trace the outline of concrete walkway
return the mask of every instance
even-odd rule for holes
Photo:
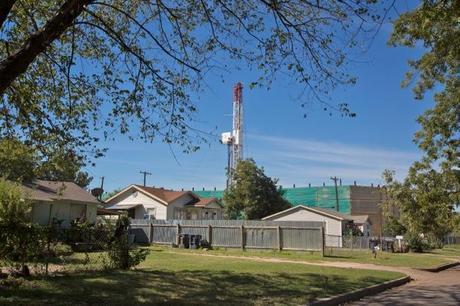
[[[409,268],[358,263],[352,262],[313,262],[290,260],[275,258],[217,255],[198,253],[189,253],[186,255],[208,256],[240,259],[264,262],[291,263],[342,268],[349,268],[400,272],[410,276],[414,280],[407,284],[387,291],[374,296],[370,296],[355,302],[348,304],[361,306],[368,305],[393,305],[397,306],[408,305],[433,305],[437,306],[444,305],[460,306],[460,265],[437,273],[423,271]],[[449,259],[454,259],[454,256]]]
[[[348,304],[351,305],[393,305],[397,306],[408,305],[433,305],[437,306],[444,305],[460,305],[460,265],[456,267],[436,273],[426,272],[417,272],[413,274],[414,281],[403,286],[391,289],[374,296],[370,296],[358,301]]]

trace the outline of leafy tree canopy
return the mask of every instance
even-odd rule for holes
[[[415,135],[414,141],[423,152],[422,159],[413,163],[406,178],[402,183],[394,181],[392,173],[387,171],[384,176],[388,186],[392,204],[399,207],[404,227],[417,233],[428,233],[439,239],[452,229],[453,216],[452,211],[453,207],[460,202],[460,22],[460,2],[454,0],[440,1],[424,0],[417,8],[402,15],[395,21],[390,43],[396,46],[414,47],[423,45],[425,52],[420,58],[409,62],[410,69],[402,86],[408,86],[415,81],[414,94],[417,99],[423,99],[425,94],[434,90],[434,106],[426,111],[417,119],[421,128]]]
[[[119,133],[147,141],[161,139],[168,144],[178,144],[187,152],[197,150],[203,137],[193,127],[193,117],[197,107],[189,93],[200,91],[203,78],[210,72],[223,76],[230,66],[248,66],[259,71],[259,76],[249,86],[269,86],[279,71],[289,76],[304,87],[309,96],[307,101],[319,101],[327,109],[336,108],[346,114],[350,112],[346,104],[330,105],[325,99],[330,91],[338,85],[355,83],[355,78],[347,74],[344,69],[350,51],[355,49],[370,31],[376,29],[389,9],[375,0],[358,1],[348,0],[307,1],[249,0],[64,0],[2,0],[0,4],[0,133],[33,142],[45,154],[48,145],[69,146],[78,155],[100,157],[105,151],[97,145],[101,139],[111,139]]]
[[[445,181],[446,177],[441,173],[434,170],[427,171],[415,174],[413,169],[411,169],[408,176],[403,182],[399,182],[394,179],[394,172],[387,170],[384,174],[386,193],[386,200],[384,204],[384,211],[388,212],[396,208],[399,212],[400,216],[400,222],[407,230],[407,232],[413,235],[418,235],[422,234],[434,240],[441,241],[454,227],[454,217],[452,200],[449,190],[445,190],[449,183]]]
[[[6,180],[0,177],[0,225],[21,224],[29,222],[29,215],[31,211],[31,206],[27,199],[24,199],[20,186],[15,183]]]
[[[278,179],[273,179],[265,175],[263,168],[258,168],[254,160],[248,159],[249,160],[240,161],[237,166],[235,171],[231,173],[233,182],[224,193],[223,198],[225,205],[227,217],[231,219],[239,219],[243,218],[252,219],[260,219],[271,214],[281,211],[290,207],[290,203],[282,197],[283,193],[280,187],[277,186]]]
[[[383,227],[383,231],[385,236],[395,237],[396,236],[405,234],[407,230],[403,224],[394,216],[391,216],[391,215],[386,217],[385,223]]]
[[[9,180],[21,182],[24,181],[30,181],[36,178],[40,179],[58,181],[72,181],[82,187],[88,186],[92,179],[86,172],[80,171],[84,164],[81,159],[70,151],[65,151],[62,149],[57,149],[46,156],[41,155],[39,151],[35,150],[30,146],[25,145],[16,139],[0,139],[0,176]]]

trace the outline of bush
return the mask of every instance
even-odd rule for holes
[[[428,240],[420,235],[420,234],[408,232],[404,237],[405,240],[410,251],[415,252],[423,252],[431,249],[431,246]]]
[[[23,196],[19,185],[0,178],[0,260],[2,260],[8,265],[21,271],[22,274],[29,275],[29,269],[26,263],[36,258],[36,252],[40,247],[40,239],[34,238],[39,229],[29,223],[29,218],[31,207],[30,203]]]
[[[149,252],[147,249],[138,248],[131,246],[128,240],[128,231],[130,224],[129,218],[126,216],[122,216],[116,221],[115,229],[109,243],[108,250],[108,260],[109,260],[107,264],[108,268],[121,269],[128,269],[135,266],[139,264],[146,259]]]

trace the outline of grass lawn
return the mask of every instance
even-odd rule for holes
[[[435,250],[431,253],[445,256],[460,257],[460,244],[455,244],[453,245],[447,245],[443,247],[443,249]]]
[[[176,254],[165,248],[154,248],[147,259],[137,270],[108,272],[73,272],[67,275],[48,278],[37,278],[23,281],[20,286],[0,286],[0,305],[95,305],[172,304],[178,305],[187,304],[201,305],[206,304],[239,304],[243,305],[290,304],[304,304],[315,298],[329,296],[404,276],[401,274],[392,272],[329,268],[301,264],[267,263],[228,258],[188,256],[186,252]]]
[[[377,258],[373,258],[370,250],[353,250],[327,249],[323,258],[319,252],[289,251],[282,251],[282,252],[267,250],[249,250],[243,251],[239,249],[218,249],[207,251],[209,254],[239,256],[252,256],[268,258],[277,258],[301,261],[338,261],[364,263],[369,263],[379,265],[394,266],[414,268],[428,268],[451,262],[453,260],[439,256],[433,256],[439,253],[433,252],[424,254],[416,253],[398,253],[378,252]],[[441,255],[453,254],[455,252],[459,253],[460,249],[458,246],[457,249],[447,249],[439,250]],[[194,252],[204,252],[201,250],[186,250]]]

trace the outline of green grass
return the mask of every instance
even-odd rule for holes
[[[48,278],[37,278],[24,281],[18,286],[0,286],[0,305],[95,305],[174,304],[212,305],[217,304],[231,305],[304,304],[313,299],[342,293],[400,277],[402,274],[392,272],[318,267],[301,264],[269,263],[230,258],[190,256],[185,252],[176,254],[171,249],[161,248],[154,248],[144,263],[137,270],[106,272],[72,272],[67,275]]]
[[[326,256],[322,257],[320,252],[290,251],[282,251],[282,252],[267,250],[249,250],[243,251],[239,249],[225,249],[224,248],[207,251],[209,254],[252,257],[276,258],[299,261],[309,261],[313,262],[322,261],[340,261],[347,262],[366,263],[388,266],[416,268],[428,268],[451,262],[453,260],[439,256],[431,256],[435,253],[424,254],[414,253],[392,253],[378,251],[377,258],[373,258],[370,250],[356,250],[326,249]],[[201,250],[186,250],[193,252],[204,252]],[[443,249],[445,254],[447,254],[447,249]]]
[[[439,255],[456,257],[460,257],[460,244],[455,244],[453,245],[447,245],[442,248],[442,249],[435,250],[431,253]]]

